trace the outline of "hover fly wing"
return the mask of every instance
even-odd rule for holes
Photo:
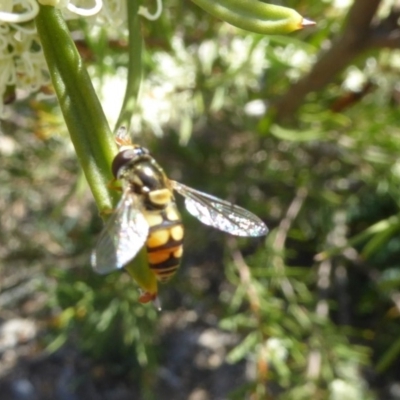
[[[175,190],[185,198],[185,205],[190,214],[191,214],[205,224],[237,236],[262,236],[267,234],[268,229],[264,222],[251,212],[245,209],[226,201],[202,192],[193,189],[175,181],[170,181],[174,190]]]
[[[96,246],[91,257],[91,264],[95,271],[101,274],[105,274],[121,268],[134,258],[135,256],[143,246],[148,236],[149,227],[147,222],[137,205],[135,196],[126,191],[119,203],[115,212],[111,215],[101,233]]]

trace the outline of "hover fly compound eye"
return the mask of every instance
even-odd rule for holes
[[[120,152],[116,155],[112,163],[112,172],[115,178],[118,179],[118,174],[119,170],[133,159],[134,159],[136,155],[135,153],[135,149],[128,149]]]
[[[137,146],[135,147],[124,149],[117,154],[114,159],[112,165],[112,172],[114,177],[118,179],[118,173],[121,168],[125,166],[129,163],[136,159],[142,158],[144,156],[149,156],[149,152],[147,148]]]

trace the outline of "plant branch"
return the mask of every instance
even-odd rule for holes
[[[293,120],[295,114],[304,101],[305,97],[310,93],[321,89],[333,80],[338,73],[351,63],[354,58],[371,46],[371,23],[382,0],[356,0],[350,10],[348,15],[343,34],[334,41],[330,49],[321,56],[312,69],[309,74],[304,77],[294,84],[283,97],[279,99],[275,105],[276,117],[276,121],[281,123]]]
[[[132,115],[135,110],[142,77],[142,57],[143,41],[140,28],[140,23],[138,11],[139,9],[139,0],[127,0],[129,42],[128,51],[129,59],[127,83],[122,108],[115,128],[115,132],[121,126],[125,126],[129,131]]]
[[[114,138],[110,131],[107,121],[89,76],[84,66],[81,58],[71,37],[66,23],[61,15],[61,11],[53,7],[40,5],[40,10],[36,20],[36,24],[46,60],[61,109],[80,163],[100,211],[105,211],[114,207],[117,201],[118,194],[108,188],[108,183],[112,178],[110,167],[113,158],[117,150]]]

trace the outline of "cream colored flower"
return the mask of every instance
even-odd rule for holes
[[[25,22],[24,26],[13,23],[0,23],[0,117],[4,118],[6,116],[3,102],[3,98],[8,87],[12,87],[24,90],[30,93],[49,83],[49,78],[45,61],[37,35],[33,23]]]
[[[73,19],[81,17],[86,17],[89,24],[93,26],[102,26],[107,25],[111,31],[110,35],[118,36],[125,35],[124,27],[127,17],[126,0],[0,0],[0,118],[5,118],[5,110],[3,98],[8,88],[14,88],[21,89],[27,93],[33,92],[50,83],[47,67],[35,26],[33,21],[39,11],[38,2],[43,5],[58,7],[62,12],[65,19]],[[155,0],[155,10],[153,14],[145,7],[140,7],[139,14],[152,21],[160,16],[162,9],[161,0]]]
[[[21,23],[29,21],[33,19],[37,15],[39,11],[39,7],[36,0],[0,0],[0,22],[9,23]],[[19,11],[13,11],[17,9]]]

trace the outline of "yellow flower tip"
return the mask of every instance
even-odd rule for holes
[[[305,18],[303,18],[300,25],[302,26],[298,29],[301,29],[305,27],[314,26],[316,25],[316,22],[311,20],[309,20]]]
[[[300,30],[306,27],[315,26],[316,24],[316,22],[309,20],[298,15],[299,19],[298,17],[297,21],[293,21],[291,25],[291,29],[287,32],[297,31],[295,30]]]

